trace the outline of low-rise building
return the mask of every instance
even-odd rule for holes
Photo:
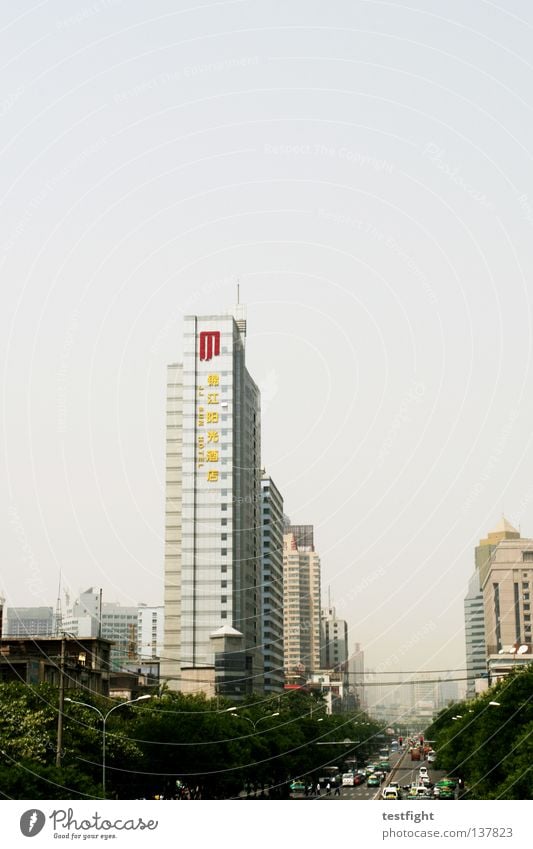
[[[5,683],[15,681],[30,685],[46,683],[59,688],[62,667],[63,671],[65,690],[80,690],[109,696],[110,640],[96,638],[42,637],[27,638],[21,637],[3,637],[0,641],[0,682]]]

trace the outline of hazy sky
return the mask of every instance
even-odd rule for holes
[[[105,600],[161,602],[163,579],[165,364],[181,359],[182,315],[227,312],[235,302],[235,279],[248,306],[247,358],[250,371],[263,389],[263,461],[283,494],[292,521],[315,524],[324,585],[374,669],[464,668],[463,601],[476,542],[505,515],[533,537],[530,281],[533,267],[532,64],[533,9],[526,0],[333,1],[176,3],[118,0],[19,2],[1,11],[0,165],[2,176],[0,219],[2,407],[2,589],[11,605],[55,604],[59,568],[73,591],[103,585]]]

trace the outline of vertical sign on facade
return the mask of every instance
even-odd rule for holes
[[[206,385],[198,385],[197,395],[197,468],[203,468],[207,463],[208,467],[206,479],[209,483],[218,482],[220,471],[218,467],[219,459],[219,442],[220,434],[218,429],[219,417],[218,409],[220,402],[220,373],[208,373],[206,377]],[[199,336],[199,361],[209,361],[220,354],[220,331],[202,331]]]

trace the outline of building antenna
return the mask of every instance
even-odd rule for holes
[[[240,282],[238,277],[237,280],[237,284],[236,282],[237,292],[237,303],[239,306],[240,302]]]
[[[55,616],[55,634],[58,636],[62,629],[62,617],[61,594],[61,568],[59,572],[58,593],[57,596]]]

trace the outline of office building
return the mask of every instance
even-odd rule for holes
[[[353,652],[348,659],[348,669],[349,691],[354,697],[355,705],[366,711],[365,677],[365,670],[364,653],[359,643],[355,643]]]
[[[286,683],[320,670],[320,605],[321,599],[320,576],[320,558],[313,548],[306,546],[300,549],[294,533],[284,533],[283,571],[284,593],[284,661]]]
[[[282,692],[284,685],[283,592],[283,499],[273,480],[265,474],[261,479],[262,553],[262,603],[263,607],[262,626],[263,630],[264,686],[265,692]]]
[[[110,641],[111,645],[110,659],[112,670],[118,671],[125,667],[127,663],[137,659],[138,628],[138,606],[124,606],[115,602],[102,602],[102,591],[98,588],[91,587],[82,593],[72,606],[68,608],[62,622],[63,629],[66,633],[80,638],[93,637],[99,637]]]
[[[284,516],[284,534],[292,534],[295,538],[297,546],[300,551],[314,551],[314,525],[293,525],[288,516]]]
[[[261,566],[261,527],[260,392],[245,367],[246,320],[240,306],[236,318],[230,315],[186,316],[184,330],[183,363],[169,366],[167,384],[165,580],[165,644],[161,674],[171,688],[187,692],[223,693],[237,698],[263,688]]]
[[[163,655],[164,637],[164,609],[163,605],[151,606],[141,603],[137,607],[137,654],[139,660],[159,659]]]
[[[485,615],[481,577],[485,573],[493,553],[501,542],[505,540],[520,539],[520,534],[503,516],[496,528],[480,541],[475,550],[475,567],[474,572],[469,581],[467,594],[464,600],[465,636],[467,679],[466,697],[471,699],[487,680],[487,657],[485,627]]]
[[[4,622],[2,636],[22,637],[29,636],[50,636],[54,635],[55,620],[53,608],[41,606],[42,607],[15,607],[7,608]]]
[[[321,615],[321,668],[325,670],[347,670],[348,650],[348,629],[346,621],[337,617],[334,607],[323,608]]]
[[[533,539],[521,538],[516,531],[513,538],[506,537],[491,551],[490,556],[480,567],[480,582],[483,593],[486,647],[489,682],[493,683],[506,675],[512,667],[533,662],[532,645],[531,596],[533,585]]]

